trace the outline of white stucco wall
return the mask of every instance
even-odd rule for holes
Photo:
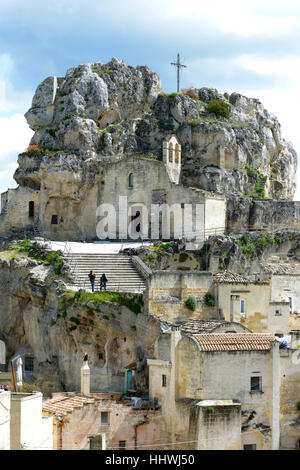
[[[300,313],[300,275],[273,275],[271,279],[271,291],[272,299],[275,299],[279,294],[287,296],[292,298],[292,311],[295,312]]]
[[[10,412],[11,394],[8,390],[0,393],[0,450],[10,450]]]
[[[42,393],[36,393],[29,394],[21,393],[12,393],[11,410],[11,448],[14,450],[22,449],[27,450],[49,450],[53,449],[53,417],[42,417]]]

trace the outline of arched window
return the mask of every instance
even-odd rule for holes
[[[133,188],[133,185],[134,177],[133,173],[130,173],[129,176],[129,187],[132,188]]]
[[[175,163],[178,164],[179,164],[179,146],[177,143],[175,146]]]
[[[173,163],[173,144],[171,143],[169,143],[169,163]]]

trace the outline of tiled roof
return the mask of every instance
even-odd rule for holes
[[[282,263],[267,263],[263,264],[263,266],[264,270],[269,273],[280,275],[278,274],[287,275],[296,274],[300,275],[300,264]]]
[[[181,328],[182,333],[191,334],[212,333],[220,327],[225,326],[229,328],[233,329],[236,323],[224,321],[225,320],[195,320],[191,319],[184,322]],[[238,327],[247,331],[249,329],[238,323]]]
[[[198,343],[202,351],[231,351],[270,350],[272,343],[276,341],[275,337],[271,334],[257,333],[238,333],[234,334],[226,333],[212,333],[210,334],[197,334],[192,336]]]
[[[69,395],[53,398],[48,400],[43,403],[43,411],[51,413],[57,416],[64,416],[78,408],[82,408],[86,404],[94,403],[95,399],[87,396],[79,395]]]
[[[239,274],[231,272],[232,271],[226,270],[225,271],[219,272],[214,275],[214,281],[217,283],[228,283],[243,284],[247,284],[251,283],[251,281],[245,277]]]

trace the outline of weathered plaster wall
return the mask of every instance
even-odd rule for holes
[[[149,280],[149,284],[147,290],[147,295],[149,312],[157,315],[166,320],[171,320],[177,318],[196,318],[201,319],[218,318],[217,310],[215,308],[206,306],[203,297],[211,288],[212,282],[212,274],[209,272],[189,272],[167,271],[155,271]],[[194,296],[197,301],[197,307],[195,311],[189,309],[184,305],[189,296]]]
[[[131,404],[123,404],[109,397],[97,398],[94,403],[86,404],[83,407],[75,409],[64,418],[62,426],[54,416],[55,449],[68,450],[89,450],[89,436],[100,433],[105,434],[106,438],[106,446],[107,450],[119,450],[119,441],[126,441],[126,448],[131,451],[141,446],[141,450],[146,449],[153,449],[155,445],[160,443],[160,411],[146,410],[136,410],[132,409]],[[108,412],[108,425],[101,425],[101,412]],[[135,434],[135,425],[137,425],[136,430]],[[51,413],[43,413],[48,415]]]
[[[216,406],[203,406],[200,402],[199,406],[198,429],[198,441],[197,450],[241,450],[241,409],[239,405],[231,405],[224,406],[220,405]]]
[[[300,400],[300,349],[281,349],[280,352],[280,447],[284,450],[295,450],[297,442],[300,440],[300,412],[297,407],[297,404]]]
[[[12,450],[34,450],[38,449],[43,450],[53,450],[53,423],[51,417],[42,417],[42,394],[40,393],[27,394],[21,393],[13,393],[11,398],[11,427],[10,431],[11,447]]]
[[[0,450],[10,450],[10,419],[11,397],[11,392],[7,391],[2,391],[0,394]]]
[[[289,307],[287,303],[277,302],[273,302],[274,298],[274,293],[271,294],[271,290],[270,285],[266,283],[262,284],[249,283],[248,285],[242,284],[230,284],[222,283],[215,286],[218,300],[218,308],[222,309],[226,320],[240,322],[253,332],[268,332],[273,333],[288,334],[291,327],[290,322]],[[245,300],[246,308],[246,314],[244,319],[241,315],[241,300]],[[280,310],[281,315],[276,315],[276,310]]]

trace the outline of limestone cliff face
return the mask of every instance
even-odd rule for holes
[[[77,170],[83,168],[85,160],[90,158],[100,161],[110,158],[121,158],[127,155],[150,155],[156,158],[161,158],[163,139],[172,133],[177,135],[182,147],[182,184],[222,193],[233,192],[242,195],[262,194],[275,199],[292,199],[294,194],[297,157],[293,147],[282,138],[279,121],[269,114],[258,100],[245,97],[237,93],[220,95],[217,90],[204,88],[193,90],[193,95],[161,93],[160,78],[147,67],[131,67],[115,58],[107,64],[86,64],[68,70],[64,78],[49,77],[39,85],[33,98],[31,109],[26,114],[27,121],[35,133],[30,144],[45,149],[59,150],[75,156]],[[33,170],[38,162],[33,165],[25,153],[19,159],[19,168],[15,176],[18,183],[23,184],[22,175],[27,177],[27,183],[34,180]],[[228,118],[209,112],[208,106],[214,99],[228,104],[229,112]],[[47,171],[52,167],[51,159],[45,159],[41,153],[39,157]],[[75,159],[71,156],[72,166]],[[57,174],[60,169],[56,167]]]
[[[2,252],[0,262],[0,326],[1,338],[6,343],[8,361],[16,354],[32,354],[34,358],[34,374],[30,379],[46,394],[61,390],[80,390],[80,369],[85,352],[88,353],[91,370],[91,390],[122,391],[125,378],[121,375],[125,366],[134,361],[137,361],[137,388],[147,389],[145,358],[152,356],[154,342],[159,332],[159,323],[141,313],[137,315],[124,306],[109,301],[99,305],[89,302],[87,306],[76,303],[66,305],[61,302],[63,282],[56,277],[51,268],[29,258],[14,259],[9,253]]]

